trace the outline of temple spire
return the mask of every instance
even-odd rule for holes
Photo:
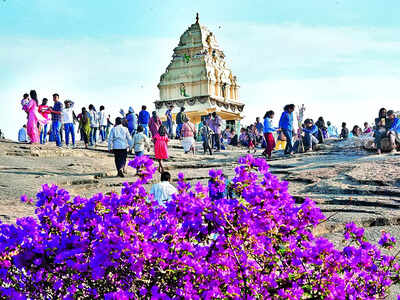
[[[196,13],[196,24],[200,23],[199,22],[199,13]]]

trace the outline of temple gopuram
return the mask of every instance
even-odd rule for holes
[[[219,46],[213,33],[208,30],[205,26],[199,24],[199,17],[197,13],[195,23],[190,26],[181,36],[178,46],[173,51],[172,60],[166,69],[165,73],[161,75],[158,86],[160,93],[160,100],[155,101],[156,109],[160,117],[165,117],[165,113],[169,106],[174,105],[173,114],[176,114],[183,105],[188,116],[193,123],[197,124],[208,114],[216,111],[221,118],[225,120],[228,125],[236,127],[242,118],[241,114],[245,105],[239,99],[239,86],[237,82],[237,78],[226,65],[224,52]]]

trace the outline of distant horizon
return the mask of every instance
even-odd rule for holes
[[[271,109],[275,111],[276,124],[284,105],[290,103],[306,105],[305,117],[316,119],[320,116],[339,127],[344,120],[350,130],[354,124],[362,126],[365,120],[371,124],[381,107],[398,111],[400,95],[399,85],[400,71],[400,21],[396,16],[400,3],[393,1],[383,2],[372,0],[367,5],[360,0],[350,2],[310,0],[306,3],[283,0],[278,3],[250,2],[221,2],[184,3],[173,1],[167,4],[157,0],[147,3],[136,1],[100,4],[96,1],[61,0],[57,1],[43,0],[28,2],[21,0],[0,1],[0,42],[4,46],[0,50],[0,93],[3,99],[0,103],[0,128],[7,138],[16,140],[17,132],[25,121],[25,115],[20,106],[22,94],[32,89],[38,91],[39,101],[45,96],[52,103],[51,95],[58,91],[61,100],[73,99],[78,109],[89,104],[104,105],[114,119],[122,107],[126,111],[130,105],[137,110],[144,104],[152,111],[159,96],[157,86],[160,76],[170,62],[174,47],[178,45],[180,35],[195,21],[196,11],[200,16],[200,22],[212,31],[226,55],[227,64],[238,78],[240,99],[245,105],[243,124],[248,124]]]

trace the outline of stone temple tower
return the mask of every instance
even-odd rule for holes
[[[160,117],[164,117],[165,113],[169,106],[174,105],[173,113],[175,114],[179,111],[180,107],[184,106],[187,114],[193,123],[199,123],[204,116],[215,111],[230,125],[236,127],[235,123],[242,119],[241,114],[245,105],[239,99],[239,87],[237,78],[226,65],[224,53],[218,44],[213,33],[204,26],[199,24],[199,18],[197,13],[195,22],[181,35],[178,46],[174,48],[172,59],[165,72],[161,76],[158,86],[160,93],[160,99],[155,102],[156,109]]]

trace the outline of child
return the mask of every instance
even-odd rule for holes
[[[22,110],[26,111],[27,107],[28,107],[29,99],[29,94],[25,93],[23,96],[23,99],[21,101]],[[28,112],[27,113],[28,115]]]
[[[256,136],[254,131],[254,127],[255,126],[251,125],[247,128],[247,135],[249,144],[248,147],[248,153],[250,153],[253,149],[255,154],[256,152]]]
[[[136,134],[134,136],[133,141],[133,145],[135,153],[135,156],[143,156],[145,148],[147,148],[148,151],[150,151],[150,144],[148,139],[146,135],[143,134],[144,129],[142,125],[139,125],[137,128]]]
[[[265,151],[263,153],[264,156],[268,156],[269,160],[271,158],[272,152],[275,147],[275,139],[273,135],[273,134],[278,128],[272,126],[272,121],[274,117],[274,111],[270,110],[271,111],[267,111],[264,117],[264,123],[263,128],[264,136],[266,143]]]
[[[154,142],[155,157],[158,161],[159,162],[159,166],[158,171],[161,173],[165,172],[164,171],[164,167],[162,163],[162,160],[168,159],[168,146],[167,148],[168,141],[168,137],[166,129],[164,125],[161,125],[155,137],[153,138]]]
[[[349,131],[346,127],[346,123],[344,121],[342,124],[342,128],[340,136],[340,138],[345,139],[347,139],[349,135]]]

